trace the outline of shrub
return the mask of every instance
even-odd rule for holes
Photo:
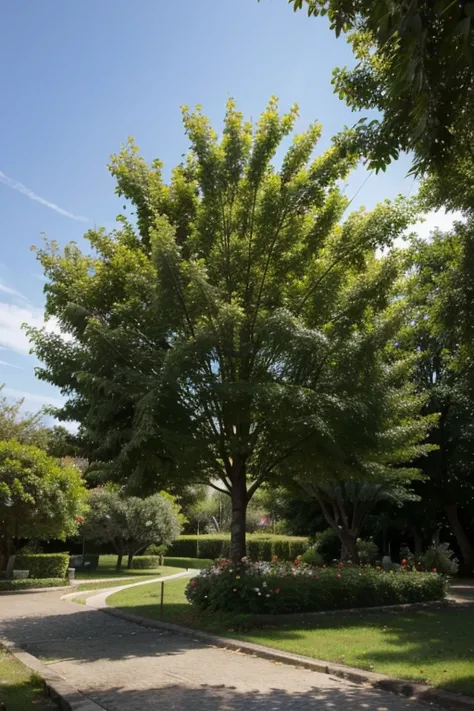
[[[331,528],[329,528],[321,532],[318,532],[315,537],[315,547],[319,554],[323,557],[324,561],[328,564],[335,560],[339,560],[341,556],[341,541]]]
[[[70,557],[69,562],[69,567],[73,568],[77,571],[93,571],[97,570],[99,563],[99,554],[87,554],[83,557],[81,553]]]
[[[209,567],[213,564],[212,560],[201,559],[185,558],[175,558],[165,557],[165,565],[171,567],[185,568],[198,569]]]
[[[307,549],[308,545],[307,539],[302,537],[266,534],[249,534],[247,538],[247,548],[248,556],[254,560],[263,560],[270,561],[274,555],[281,560],[293,560]],[[188,558],[202,558],[214,560],[221,557],[226,558],[230,557],[230,538],[228,534],[209,534],[200,536],[192,535],[182,536],[171,545],[168,550],[169,557]]]
[[[133,558],[132,569],[154,569],[160,567],[161,560],[160,556],[145,555],[141,556],[136,556]]]
[[[57,553],[55,554],[45,554],[23,555],[16,556],[14,568],[18,570],[29,570],[29,578],[37,579],[56,578],[66,578],[67,571],[69,563],[69,553]]]
[[[382,570],[346,566],[323,569],[309,568],[303,564],[296,566],[286,563],[259,563],[245,562],[236,568],[228,561],[220,561],[191,580],[186,589],[186,595],[189,601],[201,610],[240,614],[274,614],[297,613],[441,600],[446,592],[445,579],[436,574],[404,571],[387,573]]]
[[[360,562],[364,564],[371,564],[375,563],[379,555],[379,551],[378,546],[371,540],[357,539],[357,549],[359,556]]]
[[[435,569],[439,573],[451,575],[455,575],[458,571],[459,567],[459,561],[454,557],[454,553],[449,547],[449,543],[443,543],[439,545],[430,547],[424,554],[421,559],[423,567],[427,570],[431,570]]]
[[[0,580],[0,592],[5,591],[13,591],[25,589],[56,587],[64,587],[67,582],[64,578],[51,578],[37,579],[27,578],[29,579],[7,580]]]
[[[306,550],[301,557],[302,561],[306,564],[312,566],[322,566],[324,562],[322,557],[314,547],[311,547]]]
[[[150,556],[150,555],[154,556],[158,556],[162,557],[165,556],[168,546],[164,545],[159,545],[153,544],[149,546],[148,546],[144,553],[144,555]]]

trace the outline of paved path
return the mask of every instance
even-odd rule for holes
[[[376,691],[325,675],[211,647],[187,637],[163,631],[148,629],[84,606],[60,599],[61,592],[0,597],[0,634],[41,659],[86,696],[108,711],[164,711],[194,709],[201,711],[397,711],[425,711],[428,707],[388,693]]]

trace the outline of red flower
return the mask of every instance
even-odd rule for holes
[[[278,560],[278,556],[274,555],[272,557],[272,562],[277,562]]]
[[[275,591],[276,594],[280,593],[280,588],[276,588]]]
[[[338,568],[342,568],[344,567],[344,563],[342,561],[338,563]]]
[[[437,569],[435,566],[432,570],[433,573],[437,573]]]
[[[84,522],[84,518],[82,516],[78,515],[75,518],[76,523],[81,524]]]
[[[407,565],[407,560],[405,559],[404,558],[401,562],[402,567],[406,567]]]
[[[197,581],[193,579],[191,582],[191,587],[194,588],[196,587],[197,583]]]

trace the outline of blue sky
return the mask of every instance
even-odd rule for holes
[[[34,378],[35,357],[28,355],[29,345],[20,325],[25,321],[39,326],[43,319],[42,273],[29,247],[41,243],[41,232],[63,245],[72,239],[81,244],[84,231],[95,224],[112,227],[121,204],[114,195],[114,185],[106,167],[109,156],[132,134],[146,159],[161,158],[169,171],[188,148],[180,120],[180,105],[200,103],[216,128],[221,124],[226,98],[232,94],[246,116],[256,119],[272,93],[279,96],[282,110],[296,102],[301,106],[297,131],[316,118],[323,123],[322,149],[332,135],[356,118],[333,93],[330,81],[333,67],[351,63],[351,52],[343,39],[335,40],[324,19],[308,19],[304,13],[293,13],[285,0],[115,0],[84,0],[74,3],[61,0],[18,0],[3,5],[0,50],[1,67],[2,126],[0,145],[0,379],[9,398],[24,396],[27,409],[34,410],[49,402],[56,404],[61,400],[59,392]],[[352,205],[373,207],[378,201],[412,189],[412,179],[405,178],[409,163],[405,157],[383,174],[369,178]],[[361,167],[349,180],[346,193],[352,197],[363,183],[366,174]],[[441,227],[445,218],[435,220]]]

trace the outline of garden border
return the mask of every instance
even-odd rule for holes
[[[50,697],[58,704],[61,711],[105,711],[104,707],[97,704],[67,682],[66,680],[37,658],[17,646],[12,642],[5,638],[0,638],[0,644],[22,664],[37,674],[42,678],[45,688]]]
[[[261,645],[222,637],[172,623],[155,620],[130,613],[107,605],[106,598],[110,596],[107,594],[102,605],[96,603],[93,607],[103,612],[143,626],[158,629],[163,629],[188,636],[208,644],[233,651],[330,675],[357,683],[370,685],[375,689],[387,691],[419,701],[434,704],[449,711],[474,711],[474,697],[447,691],[408,680],[398,679],[381,674],[296,654],[284,652]],[[419,607],[420,603],[368,608],[356,608],[354,612],[370,610],[401,610]],[[444,601],[434,601],[434,605],[430,603],[421,603],[425,607],[439,606]],[[446,605],[457,607],[466,606],[462,603],[452,603],[446,600]],[[350,611],[338,610],[338,614]],[[320,612],[316,615],[326,614]]]

